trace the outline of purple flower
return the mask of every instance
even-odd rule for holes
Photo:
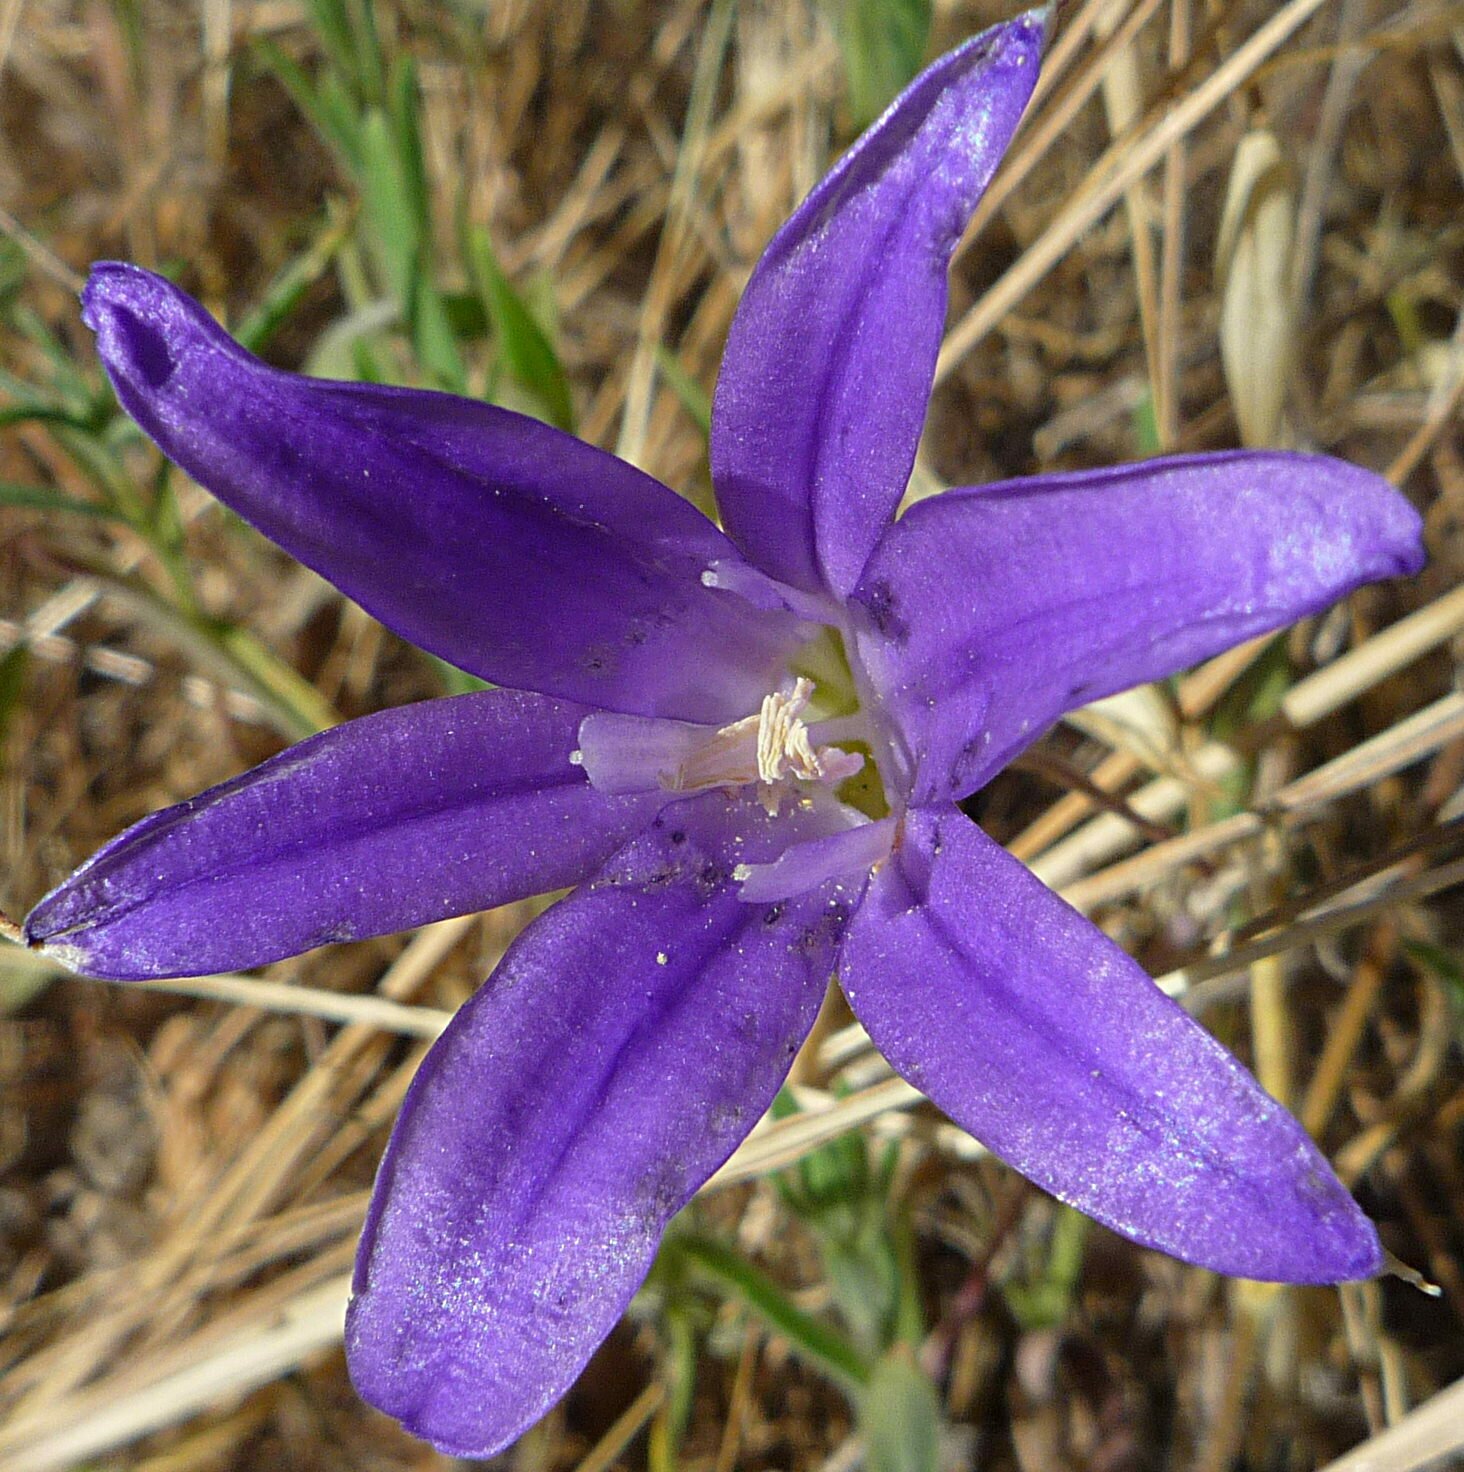
[[[1045,21],[1037,10],[981,35],[929,68],[811,194],[763,255],[735,318],[715,400],[710,460],[726,534],[650,476],[552,428],[493,407],[430,393],[305,380],[255,362],[168,282],[129,265],[99,264],[85,292],[85,314],[122,404],[170,457],[258,528],[412,642],[503,688],[372,715],[323,734],[122,834],[35,908],[27,937],[82,973],[122,979],[251,967],[329,941],[380,934],[574,884],[574,892],[530,925],[428,1055],[387,1148],[362,1242],[346,1339],[352,1375],[363,1396],[445,1450],[483,1456],[513,1440],[563,1394],[644,1278],[667,1222],[732,1151],[774,1097],[836,971],[854,1010],[895,1069],[1041,1187],[1138,1241],[1226,1273],[1303,1283],[1367,1277],[1382,1265],[1376,1234],[1298,1125],[1127,957],[967,820],[956,805],[1075,705],[1172,672],[1327,605],[1362,582],[1418,569],[1420,519],[1382,479],[1329,458],[1267,453],[1198,456],[951,491],[892,519],[916,454],[944,318],[948,259],[1021,116],[1037,74]]]

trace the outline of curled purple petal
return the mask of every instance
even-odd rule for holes
[[[923,426],[947,304],[947,272],[952,253],[1014,132],[1036,80],[1045,31],[1043,12],[1035,10],[980,34],[924,71],[823,179],[770,243],[747,286],[733,323],[714,399],[710,459],[719,506],[730,536],[763,571],[805,590],[849,591],[905,488]]]
[[[532,924],[430,1052],[408,1095],[381,1168],[360,1252],[347,1329],[348,1366],[361,1395],[440,1448],[459,1455],[486,1456],[510,1443],[566,1391],[643,1280],[667,1222],[733,1150],[771,1101],[818,1010],[852,898],[835,886],[777,906],[744,905],[731,875],[737,861],[765,859],[807,826],[794,816],[773,824],[756,805],[714,794],[670,807],[594,879]]]
[[[323,944],[392,932],[576,883],[650,821],[663,797],[605,797],[570,760],[584,708],[518,692],[494,691],[432,701],[362,718],[306,740],[247,773],[147,818],[116,838],[37,905],[25,923],[26,938],[77,971],[115,979],[192,975],[255,966]]]
[[[730,542],[688,503],[634,467],[537,421],[475,401],[422,391],[312,380],[271,369],[241,350],[194,301],[162,278],[127,264],[95,265],[83,299],[84,315],[123,406],[171,459],[271,539],[324,576],[405,638],[494,683],[544,692],[603,708],[714,721],[745,713],[763,693],[799,623],[789,614],[757,609],[701,580],[711,564],[738,562]]]
[[[1382,1269],[1377,1234],[1296,1121],[1124,953],[952,807],[911,811],[892,859],[872,880],[840,953],[840,978],[853,1009],[891,1065],[989,1148],[1048,1191],[1134,1240],[1218,1271],[1263,1280],[1324,1283],[1367,1277]]]
[[[871,559],[852,601],[862,624],[858,649],[889,718],[908,742],[915,772],[912,802],[932,802],[971,793],[1070,708],[1169,674],[1326,606],[1367,581],[1416,571],[1422,564],[1419,515],[1381,476],[1320,456],[1262,452],[1184,457],[953,491],[917,504],[890,530]]]

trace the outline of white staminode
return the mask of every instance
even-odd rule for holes
[[[793,782],[802,781],[834,786],[862,770],[863,756],[829,746],[815,749],[802,716],[814,692],[814,682],[800,676],[790,690],[773,691],[764,698],[758,713],[723,727],[689,751],[673,770],[661,773],[660,784],[668,790],[682,792],[758,784],[761,802],[774,815]]]

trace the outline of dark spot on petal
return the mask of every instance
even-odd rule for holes
[[[973,774],[978,773],[985,760],[990,735],[984,732],[964,743],[951,764],[949,772],[949,781],[952,788],[959,791],[969,786]]]
[[[714,861],[704,863],[696,876],[696,886],[702,898],[708,898],[726,883],[730,876],[728,869]]]
[[[672,844],[678,845],[685,842],[687,836],[684,830],[672,830],[669,835],[669,839]],[[662,821],[658,819],[658,825]]]
[[[804,929],[797,943],[797,949],[807,956],[816,955],[821,949],[835,947],[842,938],[850,919],[851,907],[843,900],[833,900],[826,908],[819,918]]]
[[[613,652],[601,644],[587,648],[582,658],[582,667],[588,674],[599,675],[610,672],[614,666]]]
[[[662,1224],[680,1208],[684,1195],[682,1185],[669,1170],[664,1170],[648,1178],[642,1185],[640,1192],[640,1214],[650,1231],[659,1232]]]
[[[784,912],[784,907],[780,904],[773,904],[765,913],[763,919],[765,925],[772,926],[778,923]]]
[[[737,1103],[725,1103],[714,1106],[709,1113],[707,1121],[708,1132],[715,1136],[724,1135],[733,1131],[741,1132],[746,1113],[745,1106]]]
[[[909,637],[909,627],[899,611],[893,589],[887,581],[877,580],[861,587],[855,595],[856,600],[863,605],[874,627],[881,636],[894,643],[905,643]]]

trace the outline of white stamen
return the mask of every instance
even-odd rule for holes
[[[766,810],[775,817],[784,798],[794,795],[797,783],[835,787],[863,769],[863,755],[816,742],[802,717],[816,689],[811,679],[799,678],[789,687],[767,695],[757,713],[716,729],[684,721],[600,712],[589,716],[580,724],[579,748],[570,755],[571,764],[583,766],[593,785],[609,794],[654,790],[682,793],[755,786]],[[857,739],[857,733],[845,734],[846,722],[824,722],[816,729],[821,737],[827,730],[838,739]]]
[[[802,781],[834,786],[863,769],[863,756],[830,747],[814,748],[802,715],[814,693],[814,682],[800,676],[790,690],[772,692],[764,698],[759,713],[723,727],[693,751],[662,782],[671,791],[691,791],[720,786],[745,786],[757,782],[764,807],[774,816],[792,783]]]
[[[790,693],[775,691],[766,696],[762,703],[757,731],[757,762],[759,781],[771,785],[790,777],[806,780],[819,780],[821,773],[817,756],[809,745],[806,725],[798,718],[809,703],[814,688],[810,679],[799,677]]]

